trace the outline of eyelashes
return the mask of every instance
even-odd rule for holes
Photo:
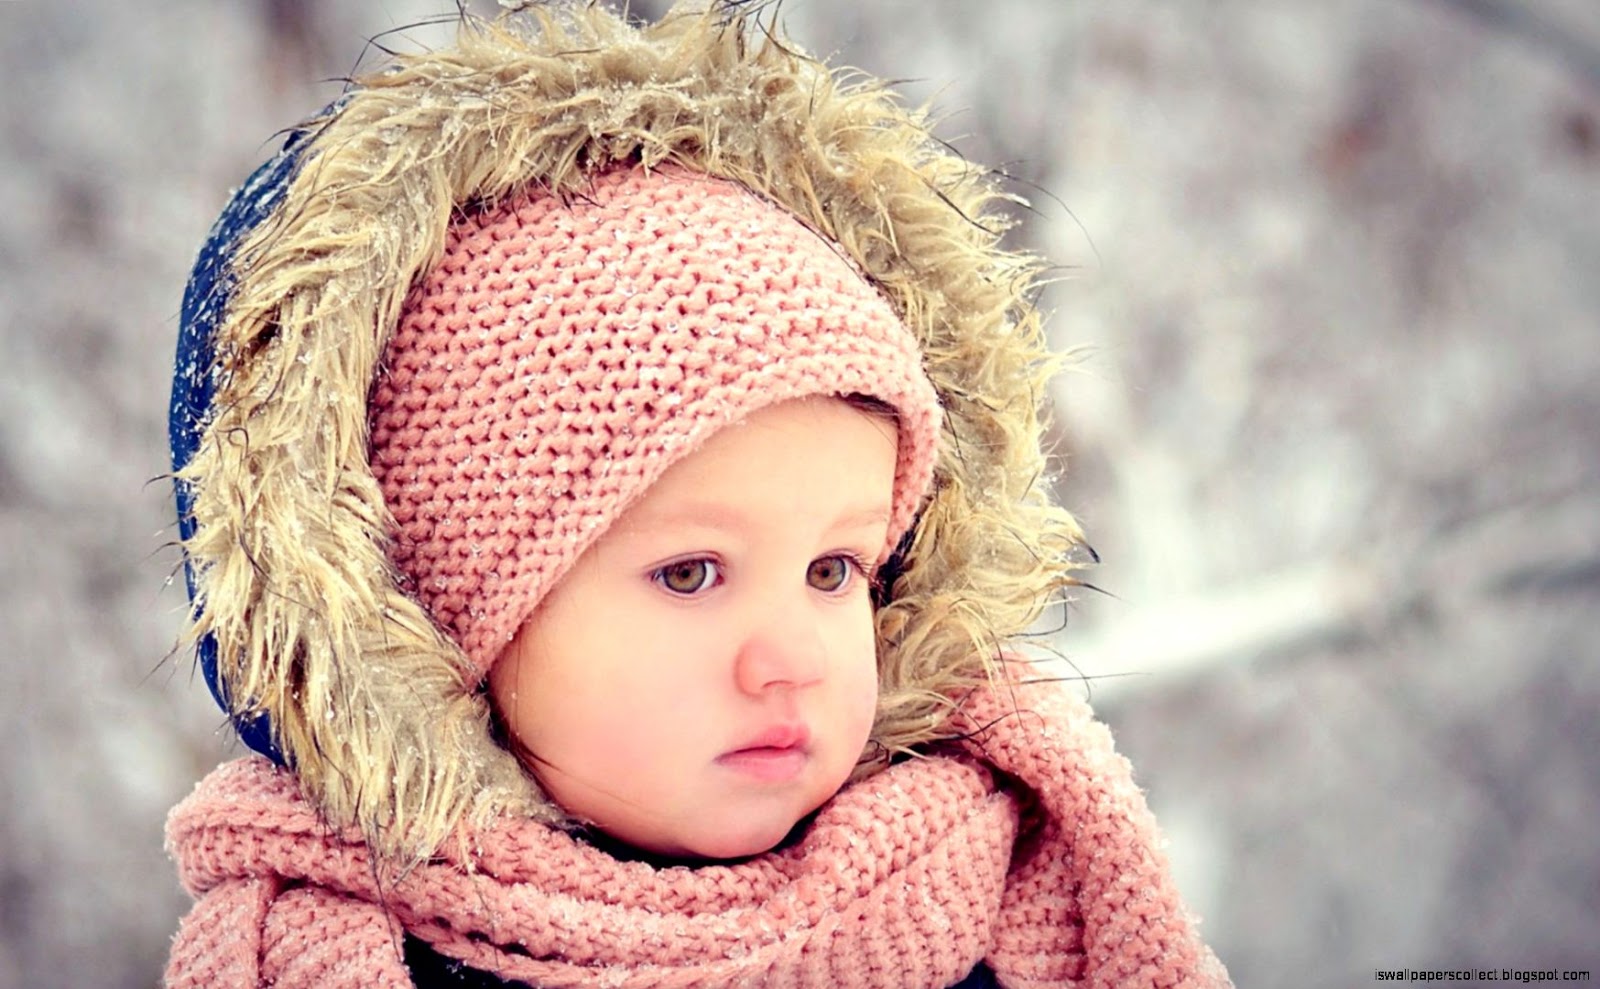
[[[690,598],[703,595],[726,581],[723,564],[710,556],[687,558],[662,565],[649,573],[653,583],[675,596]],[[851,589],[856,582],[863,581],[870,586],[873,576],[871,568],[860,555],[852,552],[838,552],[819,557],[806,566],[805,581],[808,586],[825,594],[840,595]]]

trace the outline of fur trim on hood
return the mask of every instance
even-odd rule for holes
[[[248,185],[231,206],[250,229],[202,258],[195,277],[209,288],[185,303],[185,343],[211,356],[174,392],[174,449],[197,640],[219,696],[249,738],[282,754],[330,823],[358,826],[385,860],[401,866],[424,859],[462,823],[508,813],[560,823],[563,817],[492,735],[488,702],[458,649],[404,590],[385,553],[391,522],[368,461],[368,393],[408,292],[440,255],[452,217],[463,207],[499,202],[530,186],[575,195],[591,172],[618,163],[679,166],[742,183],[833,240],[876,285],[917,338],[945,414],[933,493],[906,542],[877,612],[882,700],[862,774],[882,766],[890,755],[949,735],[950,699],[987,678],[995,657],[1068,584],[1081,533],[1047,493],[1039,413],[1052,363],[1033,303],[1041,263],[1000,246],[1009,200],[992,177],[931,136],[924,113],[907,109],[879,82],[830,69],[798,51],[733,3],[707,11],[682,9],[640,28],[598,5],[540,7],[490,23],[464,19],[455,48],[407,57],[364,79],[292,139],[292,155],[269,164],[282,187],[264,199]]]

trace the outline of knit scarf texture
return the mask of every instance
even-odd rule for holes
[[[198,901],[179,927],[166,974],[167,987],[369,988],[411,987],[401,948],[405,931],[469,966],[541,987],[840,987],[844,989],[945,989],[985,960],[1003,986],[1213,987],[1231,985],[1223,968],[1202,941],[1176,890],[1153,818],[1107,731],[1065,684],[1035,683],[975,693],[963,703],[953,725],[968,736],[948,752],[909,759],[840,791],[795,841],[749,860],[689,867],[620,860],[566,832],[530,821],[506,820],[467,835],[401,878],[381,880],[358,835],[331,831],[301,794],[293,775],[257,757],[224,764],[204,780],[169,816],[166,840],[184,886]]]

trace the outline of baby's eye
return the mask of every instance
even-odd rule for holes
[[[687,596],[697,594],[714,586],[720,575],[720,568],[715,561],[703,558],[695,558],[672,563],[657,569],[652,575],[653,580],[667,590],[675,594]]]
[[[826,592],[837,592],[845,588],[854,572],[861,569],[859,562],[846,555],[832,555],[815,560],[808,566],[807,583],[815,589]]]

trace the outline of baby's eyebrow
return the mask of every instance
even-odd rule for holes
[[[857,529],[888,525],[892,516],[892,508],[888,503],[881,503],[847,512],[839,517],[834,524],[834,529]]]
[[[634,521],[653,527],[667,527],[690,526],[735,532],[751,528],[753,520],[735,505],[710,502],[693,502],[676,505],[662,510],[643,510]]]
[[[733,532],[747,531],[755,527],[755,521],[737,505],[717,502],[691,502],[658,511],[645,510],[634,521],[635,525],[669,528],[687,526]],[[852,530],[888,525],[892,515],[892,506],[885,501],[847,508],[834,521],[829,528],[834,531]]]

